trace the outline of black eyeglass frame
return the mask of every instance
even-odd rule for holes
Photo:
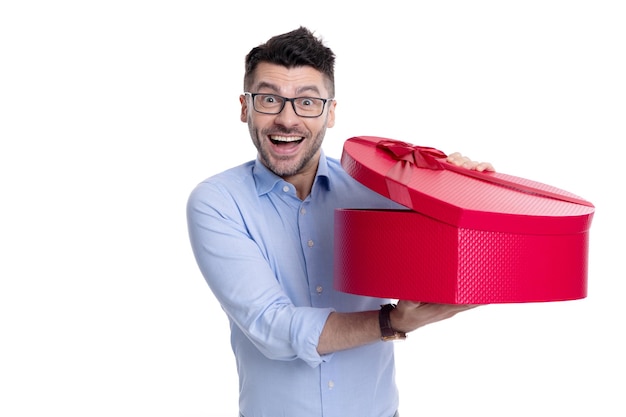
[[[324,112],[327,102],[335,100],[333,98],[329,98],[325,99],[320,97],[310,97],[306,96],[290,98],[284,97],[276,94],[270,93],[258,93],[244,92],[243,94],[251,97],[254,110],[259,113],[263,114],[274,115],[280,114],[284,109],[287,102],[291,102],[294,112],[297,116],[305,118],[316,118],[321,116]],[[295,100],[299,99],[311,99],[322,100],[323,104],[321,110],[319,114],[314,116],[307,115],[303,115],[299,114],[297,109],[295,105]],[[282,99],[282,105],[277,112],[269,112],[261,111],[256,108],[254,98],[259,95],[263,96],[264,95],[276,97]]]

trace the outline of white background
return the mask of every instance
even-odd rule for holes
[[[415,332],[397,350],[402,416],[503,416],[626,415],[624,282],[625,230],[623,217],[626,72],[626,15],[621,1],[461,1],[409,2],[271,2],[127,1],[4,1],[0,11],[0,416],[237,416],[237,381],[225,318],[196,267],[187,238],[185,211],[186,197],[199,180],[256,156],[244,123],[239,122],[238,96],[242,89],[244,54],[271,36],[306,25],[322,36],[337,55],[337,125],[327,133],[326,154],[339,157],[344,139],[358,135],[385,136],[489,161],[501,172],[536,180],[576,193],[597,206],[590,234],[589,294],[587,299],[557,303],[486,306]]]

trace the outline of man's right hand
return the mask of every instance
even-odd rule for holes
[[[397,331],[401,331],[407,333],[429,324],[444,320],[452,317],[461,312],[471,310],[479,305],[459,304],[446,304],[426,303],[404,300],[400,300],[397,304],[396,308],[391,312],[390,318],[392,327]]]

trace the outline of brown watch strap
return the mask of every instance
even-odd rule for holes
[[[381,309],[379,312],[379,322],[381,334],[381,340],[385,341],[396,340],[402,340],[406,338],[406,333],[397,331],[392,328],[390,320],[390,312],[397,307],[393,304],[388,304],[384,305],[381,305]]]

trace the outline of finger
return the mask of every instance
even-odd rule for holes
[[[489,171],[495,171],[491,163],[486,162],[482,162],[467,160],[462,165],[462,167],[471,170],[480,171],[478,172]]]
[[[495,169],[491,163],[485,162],[481,162],[476,165],[475,170],[481,172],[495,172]]]
[[[447,157],[447,162],[451,163],[457,166],[463,166],[466,162],[471,162],[469,158],[465,157],[459,153],[458,152],[454,152]]]
[[[467,158],[466,157],[461,166],[464,168],[472,170],[476,169],[476,167],[480,164],[476,161],[469,160],[469,158]]]

